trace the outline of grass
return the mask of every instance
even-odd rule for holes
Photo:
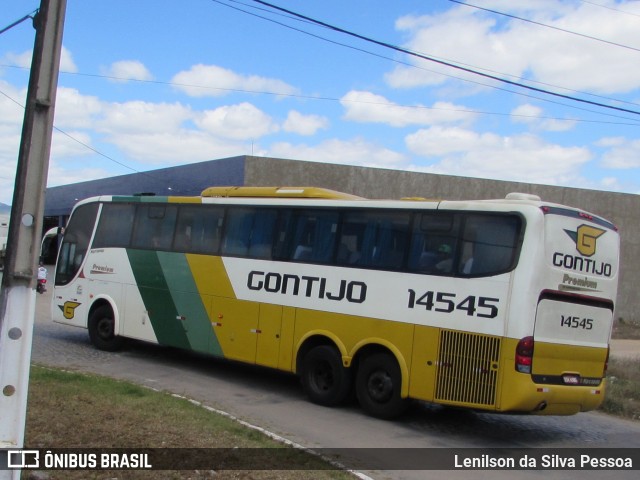
[[[272,448],[288,448],[257,431],[243,426],[233,420],[205,409],[186,400],[132,384],[92,375],[69,372],[32,365],[25,438],[25,446],[29,448],[218,448],[229,454],[235,449],[253,448],[267,453]],[[261,459],[260,470],[180,471],[162,471],[161,478],[174,479],[290,479],[333,479],[346,480],[354,477],[347,472],[331,470],[317,457],[310,455],[303,460],[306,470],[275,470],[281,465],[282,455],[277,458],[267,455]],[[600,410],[605,413],[634,420],[640,420],[640,360],[611,358],[607,374],[608,384],[606,398]],[[158,479],[159,471],[48,470],[44,479]],[[632,338],[640,332],[640,325],[619,320],[614,331],[623,338]],[[289,448],[300,466],[300,452]],[[29,479],[33,473],[25,469],[22,478]]]
[[[640,420],[640,361],[636,359],[610,359],[607,374],[607,390],[605,400],[600,409],[606,413],[634,420]]]
[[[126,471],[88,470],[46,471],[46,479],[154,479],[159,477],[175,479],[196,479],[205,478],[228,479],[349,479],[354,477],[346,472],[328,469],[327,464],[317,457],[283,445],[255,430],[243,426],[233,420],[205,409],[187,400],[128,383],[97,376],[70,372],[32,365],[24,445],[29,448],[189,448],[218,448],[217,454],[232,457],[244,448],[260,449],[260,470],[180,471]],[[299,465],[304,462],[306,470],[277,470],[289,456]],[[280,449],[277,457],[270,453],[274,447]],[[28,478],[32,472],[24,471],[23,478]]]
[[[633,420],[640,420],[640,361],[636,359],[629,359],[611,358],[608,365],[607,378],[607,388],[605,400],[599,409],[605,413]],[[619,339],[640,339],[640,323],[635,320],[627,320],[619,318],[613,322],[612,338]]]

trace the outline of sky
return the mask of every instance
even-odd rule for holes
[[[250,0],[68,0],[48,180],[48,187],[240,155],[251,155],[515,181],[639,194],[640,190],[640,0],[471,0],[466,3],[448,0],[334,0],[312,1],[272,0],[272,4],[359,36],[331,29]],[[11,204],[35,31],[28,20],[0,34],[0,202]],[[39,8],[39,0],[1,0],[0,30]]]

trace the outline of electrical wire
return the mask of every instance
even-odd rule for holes
[[[598,3],[585,0],[579,0],[580,2],[591,5],[596,6],[613,11],[620,13],[637,17],[640,17],[640,14],[638,14],[615,8],[605,5],[600,4]]]
[[[61,75],[81,76],[95,78],[153,84],[180,87],[199,88],[205,90],[212,90],[236,93],[242,93],[292,98],[306,100],[326,101],[339,103],[370,104],[395,108],[422,110],[435,110],[493,116],[513,117],[572,122],[628,126],[640,126],[639,121],[610,114],[605,115],[623,119],[629,121],[612,121],[589,119],[570,117],[566,118],[546,116],[522,115],[510,113],[486,111],[460,108],[440,108],[423,105],[409,105],[386,102],[376,102],[360,100],[347,100],[335,97],[312,95],[307,95],[259,90],[238,89],[172,82],[156,80],[133,79],[124,77],[77,72],[59,71]],[[567,105],[559,102],[505,89],[499,87],[491,86],[493,88],[558,105],[566,107]],[[570,106],[572,108],[590,113],[602,114],[602,113],[580,107]],[[26,69],[15,65],[0,64],[0,67]],[[481,85],[490,86],[477,82],[472,82]]]
[[[380,58],[421,70],[473,84],[531,98],[538,100],[561,105],[569,108],[573,108],[592,113],[599,113],[594,111],[552,101],[542,98],[524,94],[521,92],[505,89],[492,84],[488,84],[430,69],[394,58],[371,52],[367,50],[326,38],[291,26],[264,16],[252,13],[219,0],[211,0],[212,2],[279,25],[318,39],[340,46],[351,49]],[[565,91],[610,101],[615,103],[631,105],[640,107],[640,104],[633,102],[568,88],[535,80],[527,80],[528,82]],[[307,23],[312,23],[294,17],[247,4],[238,0],[225,0],[228,2],[242,5],[246,7],[277,15],[294,20]],[[455,62],[456,64],[524,81],[524,78],[495,71],[459,62]],[[616,115],[607,115],[619,118],[626,118]],[[441,60],[447,59],[437,58]]]
[[[409,63],[395,58],[389,57],[368,51],[357,47],[332,40],[260,15],[246,11],[240,8],[229,5],[219,0],[210,0],[213,2],[221,5],[276,24],[295,31],[333,44],[351,49],[380,58],[421,70],[473,84],[536,100],[590,113],[628,120],[634,123],[614,122],[623,125],[637,125],[636,120],[632,120],[627,117],[576,106],[529,94],[500,87],[494,84],[485,83],[467,78],[463,78],[450,74],[425,68],[422,66]],[[616,102],[639,106],[640,104],[573,90],[548,84],[541,82],[534,82],[542,85],[554,87]],[[249,6],[236,0],[229,0],[227,1]],[[185,85],[188,86],[202,88],[216,88],[212,87]],[[508,115],[510,114],[495,113],[495,115]],[[296,96],[289,94],[284,94],[284,96]],[[308,98],[323,99],[318,97],[310,97]],[[572,119],[575,121],[584,121],[579,119]],[[484,112],[487,114],[493,114],[490,112]]]
[[[561,28],[510,14],[482,7],[457,0],[449,0],[450,2],[474,8],[480,10],[499,15],[518,20],[551,29],[578,36],[592,40],[615,46],[640,52],[640,49],[630,46],[606,40],[596,37]]]
[[[640,111],[633,110],[606,104],[559,93],[525,84],[521,82],[517,82],[493,75],[481,72],[477,70],[459,65],[416,52],[353,32],[337,26],[326,23],[261,0],[252,0],[252,1],[306,20],[334,31],[380,46],[424,60],[452,68],[499,82],[544,94],[561,98],[572,101],[631,114],[636,115],[640,115]]]
[[[1,30],[0,31],[0,35],[3,34],[14,27],[20,24],[28,19],[33,19],[39,10],[40,9],[35,9],[34,11],[26,15],[20,19],[14,22]]]

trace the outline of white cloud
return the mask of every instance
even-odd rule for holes
[[[399,168],[407,160],[402,154],[361,138],[357,138],[349,140],[342,140],[336,139],[328,140],[317,145],[293,144],[286,142],[279,142],[272,145],[266,154],[276,157],[295,159],[302,159],[312,161],[336,164],[392,168]]]
[[[616,169],[630,169],[640,167],[640,139],[629,140],[621,137],[603,139],[597,144],[600,146],[610,147],[602,156],[602,163],[604,167]]]
[[[426,167],[417,165],[412,169],[438,173],[548,184],[558,184],[562,182],[571,182],[578,178],[580,169],[592,158],[588,149],[579,147],[565,147],[545,142],[542,138],[530,134],[510,136],[503,136],[493,133],[480,133],[460,128],[431,127],[406,136],[407,147],[416,154],[436,160],[436,163]]]
[[[637,52],[579,36],[514,19],[498,22],[501,17],[462,5],[435,15],[402,17],[396,24],[396,28],[409,35],[408,49],[478,70],[482,68],[489,74],[527,76],[543,82],[579,90],[587,90],[610,94],[630,91],[640,86],[640,69],[629,67],[637,62]],[[494,2],[493,8],[506,13],[512,13],[543,24],[588,35],[624,45],[640,46],[640,31],[635,15],[622,15],[614,10],[599,8],[586,2],[572,5],[554,1],[521,3],[521,2]],[[400,65],[386,77],[389,84],[397,88],[442,84],[448,77],[427,71]],[[463,72],[410,57],[409,61],[426,69],[460,77],[468,77]],[[617,8],[640,14],[640,2],[616,3]],[[485,83],[489,81],[476,76],[470,78]],[[491,3],[484,2],[482,6],[491,9]]]
[[[70,51],[63,45],[61,50],[60,71],[71,73],[78,73],[78,68],[75,63],[72,55]]]
[[[88,133],[80,131],[66,131],[64,133],[54,130],[52,135],[51,152],[51,162],[59,160],[67,159],[71,157],[78,157],[93,153],[86,146],[91,146],[92,142],[91,136]]]
[[[24,116],[24,106],[26,102],[26,96],[27,92],[26,88],[22,89],[17,88],[6,82],[0,80],[0,90],[5,94],[0,96],[0,125],[21,126]]]
[[[286,95],[298,93],[297,89],[280,80],[253,75],[244,75],[236,73],[228,69],[213,65],[198,64],[186,71],[180,72],[173,77],[171,81],[176,88],[190,96],[197,97],[209,96],[214,97],[226,95],[235,90],[240,90],[252,92],[268,92]]]
[[[421,125],[427,125],[467,121],[474,119],[477,115],[469,108],[453,104],[449,102],[436,102],[431,108],[418,104],[410,106],[400,106],[379,95],[363,91],[350,91],[341,98],[341,103],[345,109],[344,118],[351,121],[384,123],[396,127],[403,127],[414,124]]]
[[[245,144],[220,139],[201,131],[183,129],[169,133],[120,134],[110,138],[110,142],[117,146],[124,154],[128,158],[145,163],[157,166],[184,164],[238,155],[247,151]]]
[[[536,106],[528,104],[524,104],[517,107],[511,112],[512,120],[516,123],[523,123],[528,125],[535,130],[546,131],[567,131],[573,128],[576,123],[574,120],[567,120],[552,118],[545,118],[543,115],[543,110]]]
[[[104,70],[104,74],[110,77],[110,80],[118,82],[125,82],[129,80],[137,80],[144,81],[153,80],[154,77],[142,62],[135,60],[123,60],[112,63],[108,69]]]
[[[57,91],[54,123],[56,127],[64,129],[67,128],[90,128],[93,126],[95,119],[103,110],[103,104],[98,97],[81,94],[78,90],[64,87],[59,87]]]
[[[278,128],[269,115],[247,102],[236,105],[224,106],[216,109],[203,112],[195,122],[198,127],[213,135],[218,137],[238,140],[247,139],[256,139],[268,134],[275,132]]]
[[[19,54],[11,53],[7,53],[5,56],[6,61],[11,64],[21,67],[29,69],[31,68],[33,53],[32,49]],[[77,73],[78,69],[73,59],[71,52],[63,45],[61,49],[61,56],[59,69],[63,72],[73,73]]]
[[[287,118],[283,124],[282,127],[285,132],[295,133],[299,135],[308,136],[314,135],[319,129],[327,129],[329,126],[329,120],[325,117],[317,115],[306,115],[292,109],[288,114]]]
[[[101,168],[77,168],[71,169],[62,167],[63,164],[52,159],[49,169],[48,175],[47,186],[49,187],[61,185],[65,185],[89,180],[105,178],[112,176],[113,173]]]
[[[191,109],[179,103],[156,103],[140,101],[130,101],[132,102],[103,104],[101,118],[97,126],[102,131],[114,134],[159,133],[172,133],[179,129],[183,123],[193,116]]]

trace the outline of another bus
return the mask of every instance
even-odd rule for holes
[[[353,391],[363,409],[370,415],[390,419],[402,413],[411,399],[487,411],[569,415],[595,409],[602,404],[619,269],[619,236],[613,223],[582,210],[546,202],[531,194],[509,194],[505,199],[477,201],[397,200],[369,200],[319,188],[211,187],[195,197],[103,196],[80,201],[73,209],[57,259],[52,309],[54,321],[87,329],[92,343],[101,350],[117,350],[127,337],[291,372],[299,376],[310,401],[329,407],[343,403]]]

